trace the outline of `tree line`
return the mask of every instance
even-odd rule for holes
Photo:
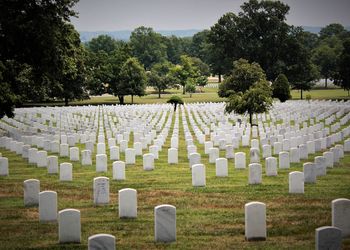
[[[78,33],[70,23],[70,19],[77,15],[72,8],[79,0],[53,1],[55,0],[37,1],[2,0],[0,5],[0,117],[13,115],[13,108],[25,102],[37,102],[63,100],[67,105],[70,100],[87,98],[91,95],[100,95],[104,93],[110,93],[118,97],[120,103],[124,103],[124,96],[144,96],[146,86],[154,86],[159,96],[168,88],[181,87],[184,92],[194,92],[197,86],[206,86],[208,75],[218,75],[220,83],[223,75],[225,80],[220,86],[219,95],[228,97],[233,93],[245,93],[256,82],[249,82],[246,87],[238,88],[238,92],[231,88],[237,79],[235,75],[241,66],[254,63],[253,71],[259,66],[264,72],[263,82],[272,82],[280,88],[270,89],[275,97],[284,95],[283,99],[289,99],[289,94],[281,86],[291,86],[302,91],[310,89],[316,80],[322,77],[326,80],[330,79],[345,89],[350,90],[349,64],[350,46],[350,34],[341,24],[331,24],[322,29],[319,34],[314,34],[286,23],[286,16],[289,11],[289,6],[279,1],[263,1],[251,0],[243,4],[239,13],[225,13],[210,29],[202,31],[189,38],[169,37],[162,36],[149,27],[139,27],[134,30],[128,42],[116,40],[106,35],[100,36],[85,44],[81,43]]]

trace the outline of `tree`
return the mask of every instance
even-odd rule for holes
[[[196,87],[195,83],[193,79],[189,79],[186,85],[186,92],[190,93],[190,98],[192,98],[192,94],[195,93],[196,89]]]
[[[267,81],[261,80],[256,83],[245,92],[243,93],[241,92],[230,95],[227,103],[225,109],[226,112],[230,113],[233,111],[239,114],[243,114],[248,113],[249,117],[250,124],[252,124],[252,115],[256,113],[263,113],[268,111],[272,105],[273,101],[271,97],[271,89]]]
[[[175,95],[173,96],[166,102],[174,105],[174,111],[176,111],[177,107],[177,105],[183,105],[184,103],[181,97]]]
[[[162,37],[163,41],[163,42],[166,46],[166,48],[167,60],[173,64],[179,64],[180,62],[180,56],[185,54],[189,54],[191,42],[193,40],[189,37],[182,38],[171,35],[173,36],[166,37]]]
[[[336,70],[337,62],[337,55],[336,51],[325,44],[322,44],[313,50],[312,60],[314,64],[318,66],[319,67],[321,76],[325,78],[325,88],[327,88],[327,81],[329,78],[333,78],[334,75]]]
[[[294,27],[286,24],[286,16],[289,11],[289,6],[279,1],[266,1],[250,0],[241,6],[242,11],[237,16],[233,13],[227,13],[219,19],[217,23],[211,27],[208,39],[211,45],[212,56],[210,66],[218,74],[228,74],[231,69],[232,62],[240,58],[244,58],[249,61],[258,63],[265,72],[268,80],[272,81],[281,73],[285,73],[289,80],[290,77],[288,69],[295,64],[294,57],[299,53],[297,44],[301,42],[293,38],[295,35]]]
[[[273,83],[272,86],[273,92],[273,96],[274,98],[278,98],[281,102],[285,102],[287,100],[291,98],[290,89],[290,85],[287,78],[284,74],[280,74]]]
[[[118,90],[116,94],[123,97],[121,104],[123,104],[125,94],[126,95],[131,95],[131,99],[133,104],[133,95],[141,96],[145,96],[146,80],[146,75],[145,71],[143,67],[136,58],[129,58],[124,64],[120,70],[119,79]]]
[[[118,45],[117,41],[115,40],[111,37],[107,35],[100,35],[96,38],[94,38],[89,41],[86,46],[91,52],[98,53],[99,51],[103,51],[107,53],[108,54],[110,54],[117,49]]]
[[[350,63],[349,65],[350,59],[350,39],[346,39],[348,40],[345,40],[343,46],[344,48],[340,56],[338,64],[338,73],[335,78],[335,83],[343,88],[343,89],[348,91],[348,95],[349,95],[350,87]]]
[[[118,84],[118,77],[121,69],[126,60],[131,57],[131,53],[130,48],[128,44],[122,41],[117,41],[112,38],[105,38],[107,37],[102,35],[103,39],[97,38],[91,47],[90,42],[86,44],[87,49],[87,57],[86,61],[88,74],[87,73],[88,81],[88,87],[90,94],[97,95],[101,95],[108,92],[112,94]],[[104,46],[104,41],[108,41],[107,44],[113,45],[114,50],[110,51],[110,46]],[[91,48],[100,48],[97,50],[95,49],[91,50]]]
[[[63,83],[62,81],[69,70],[81,66],[73,64],[78,63],[79,59],[73,57],[78,54],[69,52],[74,46],[74,50],[79,48],[76,46],[74,35],[67,37],[67,33],[71,33],[72,26],[68,24],[71,17],[75,16],[75,12],[71,9],[78,0],[54,1],[55,0],[40,1],[15,1],[5,0],[0,2],[0,60],[5,68],[2,83],[6,82],[11,94],[9,97],[14,95],[18,101],[15,103],[18,105],[25,101],[41,101],[50,97],[56,97],[56,94],[61,95],[61,91],[56,92],[52,92],[53,89],[59,89]],[[8,104],[14,104],[10,97]],[[11,110],[13,107],[5,109]],[[71,37],[74,41],[70,41]]]
[[[239,18],[233,13],[227,13],[221,17],[215,25],[211,27],[210,32],[208,35],[208,40],[211,44],[208,48],[210,52],[210,56],[208,59],[211,63],[212,73],[219,75],[219,82],[221,82],[221,74],[228,73],[231,68],[232,64],[234,60],[238,59],[238,54],[240,53],[240,49],[237,43],[239,40],[239,35],[236,30],[238,27]]]
[[[303,91],[309,91],[315,85],[315,81],[320,78],[319,77],[319,72],[316,65],[312,64],[310,61],[306,61],[304,64],[300,63],[300,67],[298,71],[298,74],[293,82],[293,85],[295,89],[300,90],[300,98],[303,99]]]
[[[0,117],[2,117],[6,114],[9,118],[14,116],[13,111],[15,105],[17,101],[17,96],[13,93],[9,84],[3,81],[4,80],[3,75],[4,74],[6,69],[3,63],[1,61],[0,63],[0,83],[1,81],[0,88]]]
[[[161,98],[161,92],[170,87],[174,84],[176,80],[171,75],[170,71],[173,66],[171,63],[166,61],[167,62],[154,64],[151,69],[151,71],[147,72],[147,79],[148,85],[154,87],[158,92],[158,98]]]
[[[57,69],[58,72],[57,77],[57,81],[50,89],[48,93],[50,97],[55,97],[64,99],[65,105],[68,106],[68,101],[75,99],[81,99],[88,98],[86,90],[85,56],[85,51],[83,47],[80,42],[79,33],[74,29],[73,25],[69,24],[65,24],[62,28],[62,35],[60,45],[61,50],[62,64]]]
[[[130,40],[130,44],[133,56],[137,58],[144,66],[146,70],[150,70],[151,66],[156,63],[160,62],[167,58],[166,50],[166,46],[164,43],[161,35],[153,31],[153,29],[142,26],[137,28],[131,33]]]
[[[172,75],[179,83],[183,88],[183,94],[187,93],[186,92],[186,88],[185,87],[187,83],[190,78],[196,78],[200,76],[200,73],[198,68],[194,66],[192,59],[189,56],[185,55],[180,56],[181,64],[176,66],[171,69],[171,73]]]
[[[233,63],[233,68],[230,74],[225,77],[224,83],[220,84],[218,93],[220,97],[228,97],[234,92],[238,93],[239,92],[246,92],[253,84],[267,78],[259,64],[255,63],[250,64],[247,60],[243,59],[239,59]]]
[[[349,37],[349,33],[344,27],[344,26],[338,23],[332,23],[321,29],[320,34],[319,32],[320,40],[322,40],[335,36],[343,38]]]

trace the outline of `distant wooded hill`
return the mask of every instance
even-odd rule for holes
[[[115,39],[122,40],[126,41],[129,40],[132,30],[123,30],[119,31],[80,31],[80,38],[82,42],[87,42],[91,40],[91,39],[99,36],[100,35],[108,35],[114,38]],[[165,36],[169,36],[173,35],[179,37],[190,37],[197,33],[197,32],[202,31],[199,29],[190,29],[186,30],[157,30],[155,31]],[[320,31],[323,27],[309,26],[302,26],[306,32],[307,31],[308,31],[312,33],[319,33]],[[350,27],[346,27],[347,30],[350,30]]]
[[[122,40],[126,41],[129,40],[132,30],[123,30],[121,31],[80,31],[80,37],[82,42],[87,42],[91,40],[91,39],[99,36],[100,35],[108,35],[115,39]],[[201,31],[200,29],[190,29],[186,30],[156,30],[156,33],[157,32],[164,36],[169,36],[173,35],[179,37],[190,37],[197,33]]]

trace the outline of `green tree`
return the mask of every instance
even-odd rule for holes
[[[173,78],[170,71],[173,66],[171,63],[166,61],[166,62],[154,64],[151,69],[151,71],[147,72],[148,80],[148,85],[154,87],[158,92],[158,97],[161,98],[161,92],[164,92],[164,90],[173,86],[176,80]]]
[[[75,51],[79,49],[76,45],[74,35],[66,36],[73,29],[68,25],[70,18],[76,14],[72,9],[77,0],[55,1],[51,0],[43,1],[15,1],[5,0],[0,2],[0,60],[5,68],[2,83],[6,82],[8,87],[17,98],[17,104],[26,101],[41,101],[53,95],[61,96],[62,91],[52,91],[63,87],[63,81],[71,69],[80,66],[74,64],[81,60],[72,57],[79,55],[70,51],[74,46]],[[71,37],[74,41],[70,41]],[[9,104],[14,102],[10,101]]]
[[[278,98],[281,102],[284,102],[291,98],[290,89],[290,85],[287,78],[284,74],[280,74],[273,83],[272,86],[273,92],[273,96],[274,98]]]
[[[194,79],[200,76],[200,73],[198,68],[194,66],[194,64],[191,58],[192,57],[190,57],[186,55],[183,55],[180,57],[181,63],[180,65],[174,65],[176,66],[171,69],[171,74],[183,88],[183,94],[187,93],[186,92],[186,87],[185,87],[189,79],[192,78]]]
[[[161,35],[153,31],[153,29],[142,26],[137,28],[131,33],[130,40],[130,44],[133,56],[137,58],[144,66],[146,70],[150,70],[152,65],[166,59],[167,55],[167,49],[164,43]]]
[[[228,74],[231,69],[232,62],[240,58],[244,58],[252,62],[258,62],[265,72],[267,79],[271,81],[275,79],[280,73],[285,73],[289,79],[290,77],[288,69],[295,64],[294,56],[301,52],[297,51],[300,41],[294,39],[295,33],[293,26],[289,26],[286,22],[286,16],[289,11],[289,6],[279,1],[266,1],[250,0],[241,6],[242,11],[237,16],[233,13],[228,13],[221,17],[216,24],[211,27],[209,38],[209,42],[212,43],[211,51],[216,52],[211,55],[215,57],[211,59],[210,67],[215,70],[217,74],[223,73]]]
[[[90,41],[87,45],[87,60],[86,60],[88,75],[87,73],[88,81],[88,87],[90,94],[97,95],[101,95],[107,92],[113,93],[113,89],[117,85],[119,73],[121,68],[127,59],[131,57],[131,53],[129,45],[127,43],[120,41],[115,41],[114,39],[103,36],[103,40],[99,37],[94,41],[94,45],[90,46]],[[103,42],[110,41],[106,44],[113,45],[114,50],[110,51],[109,46],[104,46]],[[100,48],[97,50],[91,50],[91,48]],[[99,44],[100,41],[103,44]]]
[[[240,53],[240,49],[238,45],[239,37],[237,31],[239,23],[239,18],[233,13],[227,13],[221,17],[215,25],[211,27],[210,32],[208,35],[208,40],[210,44],[208,47],[209,53],[210,55],[208,59],[213,74],[217,74],[219,77],[219,82],[221,82],[221,75],[229,72],[232,66],[233,61],[239,58],[238,55]]]
[[[16,96],[12,91],[11,87],[8,83],[4,82],[4,78],[3,76],[6,72],[5,73],[6,69],[5,66],[1,61],[0,64],[0,83],[1,81],[0,88],[0,117],[4,117],[2,116],[6,115],[9,117],[13,117],[13,113],[14,107],[17,101],[17,97]]]
[[[100,35],[96,38],[94,38],[89,41],[86,46],[91,52],[98,53],[99,51],[103,51],[107,53],[108,54],[110,54],[117,49],[118,45],[117,41],[115,40],[111,37],[107,35]]]
[[[271,95],[272,95],[271,90],[269,83],[265,80],[261,80],[256,83],[245,92],[244,93],[240,92],[230,95],[227,103],[225,109],[226,112],[230,113],[234,111],[235,113],[242,114],[249,113],[249,118],[250,124],[252,124],[252,115],[258,113],[262,113],[266,112],[271,108],[273,101]]]
[[[187,83],[185,89],[186,87],[186,92],[190,93],[190,98],[192,98],[192,94],[196,92],[196,85],[194,81],[194,79],[190,78]]]
[[[239,92],[245,92],[254,84],[262,80],[266,79],[266,76],[263,70],[258,63],[254,63],[250,64],[247,60],[243,59],[239,59],[233,63],[233,68],[230,74],[225,77],[224,83],[220,84],[218,93],[220,97],[228,97],[234,92],[238,93]]]
[[[60,45],[62,53],[60,55],[62,58],[62,64],[57,69],[59,73],[56,79],[58,80],[50,89],[48,93],[50,97],[56,97],[64,99],[65,105],[68,106],[68,101],[75,99],[83,99],[88,98],[86,90],[87,84],[86,80],[85,63],[85,52],[84,48],[81,44],[78,32],[74,29],[73,25],[69,24],[65,24],[62,31],[62,41]]]
[[[350,34],[344,27],[344,26],[338,23],[332,23],[326,26],[327,27],[322,28],[319,34],[320,40],[324,40],[324,39],[336,36],[343,39],[349,37],[349,33]]]
[[[348,95],[349,95],[350,87],[350,63],[349,65],[350,59],[350,39],[346,39],[348,40],[345,40],[343,46],[344,48],[340,56],[338,64],[338,73],[335,78],[335,83],[343,88],[343,89],[348,91]]]
[[[176,111],[177,107],[177,105],[183,105],[184,103],[181,97],[175,95],[173,96],[166,102],[174,105],[174,111]]]
[[[336,51],[325,44],[323,44],[315,48],[312,52],[312,59],[313,63],[319,67],[321,76],[325,78],[325,88],[327,88],[327,81],[329,78],[333,78],[334,75],[336,70],[337,64],[337,55]]]
[[[115,94],[119,96],[123,96],[122,101],[125,95],[131,95],[131,99],[133,104],[133,98],[135,95],[140,96],[144,96],[145,94],[146,84],[147,80],[145,71],[143,67],[136,58],[129,58],[124,64],[121,69],[120,72],[118,81],[119,83],[117,87]]]

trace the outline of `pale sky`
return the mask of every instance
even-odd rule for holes
[[[74,8],[79,14],[79,18],[73,18],[72,21],[78,31],[103,31],[132,30],[140,26],[151,27],[158,30],[206,29],[214,25],[221,16],[228,12],[238,13],[244,0],[80,0]],[[324,26],[331,23],[340,23],[345,26],[350,26],[350,0],[282,0],[291,7],[287,19],[288,24],[300,26]]]

